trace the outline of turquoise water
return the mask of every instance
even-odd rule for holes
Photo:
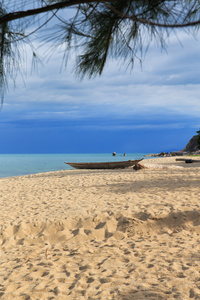
[[[72,169],[72,168],[63,162],[98,162],[115,161],[119,161],[139,159],[144,157],[145,153],[138,153],[128,154],[124,157],[123,154],[119,154],[115,157],[110,154],[0,154],[0,178],[25,175],[39,173],[54,171]]]

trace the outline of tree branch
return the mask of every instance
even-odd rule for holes
[[[108,8],[116,14],[123,18],[124,19],[129,19],[140,23],[143,24],[159,27],[168,28],[177,28],[192,27],[200,24],[200,20],[195,21],[191,22],[184,23],[178,24],[177,23],[171,24],[161,23],[155,22],[148,20],[143,19],[136,16],[135,15],[131,16],[128,15],[121,12],[106,2],[109,2],[107,1],[102,1],[104,0],[100,1],[105,4],[107,7]]]
[[[100,3],[103,1],[99,0],[65,0],[67,1],[58,2],[54,4],[43,7],[38,8],[25,11],[19,11],[11,13],[6,14],[1,17],[0,18],[0,24],[3,24],[14,20],[23,18],[31,16],[36,15],[47,12],[57,9],[62,9],[67,7],[74,6],[78,4],[85,4],[94,2],[96,3]]]
[[[113,0],[106,0],[108,1],[100,0],[65,0],[67,1],[58,2],[54,4],[38,8],[25,11],[19,11],[11,13],[6,14],[1,17],[0,18],[0,25],[14,20],[23,18],[51,11],[57,9],[57,10],[62,9],[80,4],[99,3],[101,3],[105,5],[112,11],[116,14],[125,19],[129,19],[140,23],[143,24],[160,27],[167,28],[176,28],[193,27],[200,24],[200,20],[196,20],[196,21],[178,24],[177,23],[171,24],[161,23],[143,19],[144,18],[139,18],[136,16],[130,16],[123,13],[119,11],[111,5],[109,3],[113,3]]]

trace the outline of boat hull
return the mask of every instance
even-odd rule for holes
[[[198,160],[194,159],[196,160],[192,159],[187,158],[189,159],[187,159],[177,158],[176,161],[184,161],[186,163],[193,163],[200,162],[200,160],[196,159]]]
[[[138,160],[132,160],[126,161],[110,162],[106,162],[82,163],[77,163],[65,162],[65,163],[74,168],[79,169],[122,169],[133,166],[141,161],[142,159]]]

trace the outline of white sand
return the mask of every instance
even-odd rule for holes
[[[75,170],[54,172],[34,175],[0,179],[0,299],[6,300],[13,299],[103,299],[181,299],[200,299],[200,163],[186,164],[182,162],[176,162],[174,158],[158,158],[143,161],[148,169],[135,171],[131,168],[126,170],[104,171]]]

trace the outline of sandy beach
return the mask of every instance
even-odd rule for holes
[[[0,179],[0,299],[4,300],[15,299],[92,299],[139,299],[200,299],[200,163],[186,164],[182,162],[177,162],[174,158],[158,158],[146,160],[142,162],[147,168],[136,172],[131,168],[123,170],[70,170]]]

